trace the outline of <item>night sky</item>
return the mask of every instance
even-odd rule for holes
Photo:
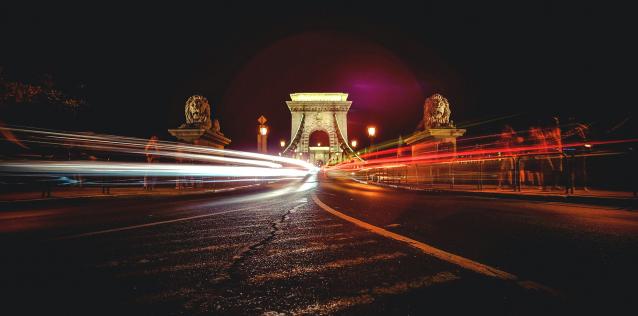
[[[635,78],[635,20],[629,9],[595,4],[556,5],[531,2],[524,5],[500,4],[413,4],[356,2],[348,4],[324,1],[298,1],[293,4],[256,4],[245,2],[209,7],[176,7],[155,5],[146,7],[38,7],[4,8],[1,24],[3,39],[0,62],[8,76],[20,80],[36,80],[41,73],[51,73],[57,84],[86,96],[92,109],[84,118],[92,131],[147,138],[154,133],[164,139],[171,139],[165,129],[178,127],[183,121],[183,104],[191,94],[202,94],[211,101],[213,117],[221,121],[222,131],[233,140],[232,149],[255,150],[256,118],[265,114],[271,126],[270,147],[277,148],[280,137],[288,139],[290,132],[290,115],[285,103],[291,92],[348,92],[353,103],[349,116],[349,135],[365,143],[365,125],[378,125],[381,140],[412,133],[421,118],[424,98],[436,92],[444,94],[452,104],[452,118],[457,124],[511,115],[519,115],[507,121],[519,130],[553,115],[572,116],[592,124],[601,134],[625,118],[631,118],[615,137],[625,137],[635,132],[635,98],[633,94]],[[506,122],[499,121],[471,128],[468,135],[497,131]]]

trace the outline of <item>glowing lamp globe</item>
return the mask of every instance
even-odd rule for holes
[[[376,134],[376,128],[374,127],[368,127],[368,134],[370,137],[374,137]]]

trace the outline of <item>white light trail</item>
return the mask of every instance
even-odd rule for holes
[[[63,146],[105,151],[139,154],[146,153],[145,148],[148,140],[136,138],[111,135],[105,135],[49,131],[18,128],[0,127],[0,130],[10,131],[22,136],[20,140],[25,143],[33,143],[54,146]],[[200,154],[210,156],[206,159],[201,156],[183,156],[184,159],[198,159],[224,161],[232,163],[253,164],[264,166],[263,162],[286,164],[293,165],[309,170],[317,170],[316,166],[304,161],[292,158],[247,152],[213,148],[209,147],[164,141],[157,141],[157,154],[179,158],[181,154]],[[253,160],[231,160],[227,157],[234,157],[247,158]],[[212,158],[211,157],[223,157],[226,159]],[[258,164],[254,160],[263,161]],[[269,167],[276,167],[274,164]]]
[[[305,177],[309,171],[289,168],[274,168],[234,166],[195,165],[191,164],[133,163],[81,161],[66,161],[62,162],[50,161],[40,161],[36,162],[5,162],[0,165],[0,172],[14,174],[63,175],[69,174],[91,176],[180,176],[229,177]]]
[[[19,155],[14,159],[6,159],[0,162],[0,171],[5,176],[35,176],[42,177],[76,175],[90,176],[155,177],[194,177],[273,178],[283,179],[304,177],[318,172],[319,168],[307,162],[291,158],[246,152],[220,149],[174,142],[158,141],[150,146],[147,139],[107,135],[39,130],[0,126],[0,133],[13,136],[4,140],[18,144],[21,148],[33,150],[27,155],[31,157],[40,155],[44,152],[70,153],[82,153],[91,160],[69,160],[57,161],[49,159],[43,161],[25,160]],[[161,162],[130,162],[131,155],[137,161],[146,161],[148,157],[160,158]],[[169,164],[165,160],[175,161]]]

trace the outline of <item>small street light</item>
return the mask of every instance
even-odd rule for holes
[[[285,140],[280,140],[280,147],[283,148],[284,148],[286,144]]]
[[[372,138],[374,138],[376,134],[376,127],[372,126],[368,127],[368,135]]]
[[[257,131],[258,131],[257,140],[258,153],[268,153],[267,144],[267,136],[269,131],[268,127],[265,123],[267,122],[267,120],[263,115],[259,117],[258,122],[259,123]]]
[[[356,148],[358,143],[357,140],[352,140],[351,142],[351,146],[354,148]]]
[[[368,135],[370,138],[370,149],[372,152],[374,143],[374,138],[376,134],[376,127],[372,126],[367,127]]]

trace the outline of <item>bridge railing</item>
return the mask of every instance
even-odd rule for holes
[[[575,152],[566,150],[559,153],[534,153],[505,156],[484,157],[477,159],[470,157],[459,157],[441,162],[389,163],[362,167],[352,171],[351,175],[361,180],[419,188],[487,191],[488,190],[534,193],[539,192],[553,192],[567,195],[576,194],[607,194],[617,196],[635,196],[638,185],[638,173],[634,150],[629,147],[622,150],[615,150],[592,152]]]

